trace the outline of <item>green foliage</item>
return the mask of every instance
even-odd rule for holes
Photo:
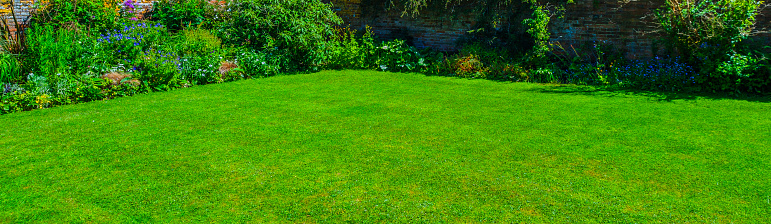
[[[182,31],[176,36],[175,41],[176,51],[181,56],[209,54],[221,50],[222,46],[222,41],[208,30],[196,28],[194,29],[187,29]]]
[[[510,56],[506,49],[496,48],[486,43],[475,42],[464,46],[457,54],[446,57],[442,55],[427,56],[425,60],[431,63],[429,69],[425,69],[425,73],[433,75],[442,75],[457,76],[467,78],[480,78],[496,80],[532,81],[526,73],[526,69],[521,64],[518,59]]]
[[[81,56],[85,53],[86,38],[81,34],[63,29],[57,29],[49,25],[37,26],[27,29],[27,35],[28,47],[27,51],[24,55],[24,64],[27,70],[38,75],[45,77],[54,82],[66,77],[68,74],[80,72],[91,62]]]
[[[11,86],[7,84],[3,86],[6,91],[2,94],[0,94],[0,114],[4,114],[22,111],[29,110],[37,108],[36,107],[35,97],[31,94],[23,90],[23,88],[16,86]]]
[[[214,14],[218,6],[210,4],[205,0],[163,0],[153,2],[153,7],[149,14],[150,20],[160,22],[166,26],[171,31],[176,31],[181,30],[186,27],[211,27],[214,20]]]
[[[127,64],[137,59],[141,53],[154,47],[158,47],[163,44],[167,44],[169,34],[163,25],[143,22],[135,23],[123,23],[121,28],[97,35],[95,40],[93,52],[94,61],[108,65]]]
[[[89,72],[78,76],[71,76],[76,78],[75,87],[70,89],[70,98],[72,99],[72,103],[82,102],[86,102],[105,99],[107,96],[106,90],[109,86],[109,82],[101,77],[101,75],[94,73]]]
[[[151,49],[146,51],[139,57],[137,65],[139,70],[137,74],[135,74],[135,78],[142,82],[142,84],[149,87],[153,90],[164,91],[176,88],[180,88],[185,83],[181,78],[181,66],[180,57],[174,52],[155,49]]]
[[[335,33],[329,40],[324,42],[324,51],[320,52],[319,56],[323,62],[320,66],[326,69],[371,69],[375,67],[374,65],[367,63],[369,54],[375,47],[374,39],[368,26],[366,33],[365,32],[361,38],[356,37],[358,36],[356,31],[347,27],[346,28],[336,27],[335,29]]]
[[[402,40],[393,40],[391,41],[384,41],[378,46],[368,52],[371,54],[368,61],[372,64],[376,66],[376,69],[384,71],[406,72],[411,71],[419,71],[427,66],[426,61],[418,50],[414,47],[408,45]]]
[[[229,14],[218,27],[218,35],[222,38],[224,43],[229,45],[242,46],[261,51],[267,51],[275,55],[283,55],[285,60],[281,62],[281,68],[288,71],[298,71],[313,67],[321,62],[319,55],[326,37],[332,34],[333,25],[341,23],[341,19],[333,12],[328,4],[324,4],[319,0],[235,0],[228,5]]]
[[[33,24],[44,24],[53,26],[57,28],[65,27],[70,29],[83,27],[94,32],[99,32],[112,29],[117,27],[120,16],[118,12],[118,5],[116,1],[110,0],[49,0],[41,9],[37,10],[31,18]]]
[[[282,69],[280,63],[281,65],[279,58],[276,56],[268,53],[251,50],[244,50],[236,55],[236,63],[240,69],[244,71],[245,75],[249,77],[264,77],[273,76],[279,74]]]
[[[219,70],[221,63],[224,59],[223,57],[210,51],[209,54],[188,55],[180,59],[181,71],[181,78],[187,81],[192,85],[200,85],[212,83],[218,83],[224,81]]]
[[[17,58],[13,55],[4,53],[0,53],[0,83],[10,83],[19,80],[21,77],[22,72],[21,70],[22,68],[20,63]]]
[[[528,59],[530,64],[535,67],[544,66],[547,61],[547,55],[551,49],[549,43],[550,34],[548,30],[548,25],[550,20],[550,16],[547,10],[541,6],[534,6],[533,11],[532,18],[524,20],[522,23],[529,27],[526,32],[531,35],[535,43],[532,50],[528,54]]]
[[[388,5],[395,6],[402,9],[403,15],[416,15],[420,14],[420,11],[429,8],[450,8],[462,5],[474,5],[479,11],[484,11],[492,9],[489,13],[494,14],[504,14],[515,5],[522,3],[532,5],[542,4],[547,5],[555,5],[558,10],[564,10],[565,5],[574,3],[574,0],[555,0],[547,1],[525,0],[472,0],[468,1],[448,0],[392,0],[386,1]]]
[[[336,35],[332,37],[324,45],[320,55],[322,68],[331,69],[374,69],[382,71],[392,71],[399,72],[420,71],[426,69],[428,64],[423,55],[414,47],[408,45],[402,40],[396,40],[376,42],[375,38],[368,26],[364,33],[358,38],[354,31],[347,28],[338,28]]]
[[[750,0],[671,0],[661,9],[655,12],[659,27],[667,36],[668,44],[685,58],[687,62],[699,68],[700,75],[696,81],[707,90],[739,91],[747,88],[741,80],[748,76],[749,69],[745,64],[756,59],[747,58],[745,53],[740,52],[740,46],[745,39],[750,36],[755,24],[755,19],[762,1]]]

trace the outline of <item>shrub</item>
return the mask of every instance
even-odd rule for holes
[[[408,45],[402,40],[394,40],[390,41],[384,41],[380,43],[380,45],[375,47],[374,50],[370,50],[369,60],[368,58],[369,63],[375,65],[377,69],[384,71],[406,72],[413,71],[419,71],[427,66],[426,62],[419,51],[414,47]]]
[[[237,55],[236,59],[236,63],[244,72],[246,76],[251,77],[265,77],[277,75],[282,70],[280,66],[280,62],[278,58],[270,54],[262,52],[258,52],[253,50],[244,50]]]
[[[186,27],[201,27],[199,26],[209,27],[212,25],[215,9],[220,5],[214,5],[209,3],[205,0],[162,0],[153,2],[153,7],[149,14],[150,20],[162,23],[171,31],[176,31],[181,30]]]
[[[374,48],[373,39],[369,30],[360,38],[357,37],[356,31],[347,27],[344,28],[336,27],[335,32],[328,40],[324,42],[324,50],[319,56],[323,62],[319,66],[328,69],[357,69],[374,68],[374,66],[367,64],[368,52]]]
[[[402,40],[381,41],[376,43],[375,38],[368,26],[364,33],[359,37],[354,30],[347,28],[336,28],[336,35],[330,37],[328,41],[324,43],[321,51],[317,51],[318,55],[322,62],[320,67],[335,69],[374,69],[384,71],[406,72],[413,71],[419,71],[427,68],[428,64],[420,51],[413,47],[408,45]]]
[[[48,0],[41,9],[37,10],[31,18],[33,24],[44,24],[53,26],[57,28],[65,27],[70,29],[83,27],[93,32],[98,32],[112,29],[116,27],[120,17],[119,12],[120,8],[117,0]]]
[[[455,59],[454,67],[456,75],[460,77],[467,78],[483,78],[481,79],[487,78],[487,73],[489,73],[489,68],[486,67],[483,62],[480,61],[478,56],[473,54]]]
[[[224,81],[222,75],[219,71],[219,68],[224,58],[218,54],[209,52],[211,54],[205,55],[192,55],[185,57],[180,60],[181,66],[180,70],[181,70],[182,79],[186,80],[192,85],[200,85],[212,83],[219,83]]]
[[[109,65],[115,65],[121,63],[130,64],[132,61],[137,59],[142,52],[158,46],[165,40],[168,34],[163,25],[143,22],[132,24],[123,23],[121,28],[104,33],[97,36],[95,45],[98,52],[94,52],[94,56],[99,59],[94,61],[104,62]]]
[[[739,52],[741,43],[750,36],[755,24],[755,18],[762,2],[753,0],[668,0],[663,9],[655,12],[659,27],[667,36],[670,47],[680,53],[688,63],[697,67],[700,75],[696,81],[708,90],[738,91],[745,88],[744,83],[740,81],[747,74],[738,71],[748,69],[742,65],[747,59],[745,54]]]
[[[670,91],[695,90],[696,85],[695,80],[698,75],[694,68],[678,58],[661,58],[657,57],[649,60],[634,60],[623,63],[616,64],[612,63],[607,64],[585,63],[577,66],[570,71],[570,79],[577,80],[584,84],[605,85],[618,85],[622,87],[645,90]]]
[[[138,74],[135,74],[135,78],[142,82],[142,84],[154,90],[160,91],[164,91],[176,88],[182,87],[185,83],[181,76],[182,67],[179,56],[173,52],[154,49],[149,49],[142,54],[138,60]]]
[[[36,107],[35,102],[35,97],[30,94],[22,89],[12,91],[0,95],[0,114],[4,114],[9,113],[34,109]],[[13,88],[8,85],[5,86],[6,92],[9,88]]]
[[[175,38],[175,44],[177,53],[181,56],[211,54],[222,49],[222,41],[208,30],[195,28],[197,29],[189,29],[181,31]]]
[[[523,67],[511,57],[506,49],[497,48],[488,44],[479,42],[475,42],[464,46],[460,51],[459,54],[465,57],[473,56],[485,66],[481,67],[484,71],[484,77],[478,76],[475,78],[484,78],[498,80],[511,80],[516,70]]]
[[[329,5],[323,3],[319,0],[235,0],[227,6],[230,12],[219,26],[217,32],[226,45],[245,46],[251,49],[268,52],[274,55],[282,55],[287,58],[281,62],[281,68],[288,71],[296,71],[310,68],[321,63],[320,53],[323,49],[323,43],[326,37],[333,34],[333,25],[341,23],[341,19],[332,11]]]

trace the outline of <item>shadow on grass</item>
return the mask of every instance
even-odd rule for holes
[[[771,95],[745,94],[714,93],[692,92],[677,92],[655,91],[642,90],[614,87],[579,86],[577,85],[544,85],[544,88],[531,89],[530,91],[545,93],[556,94],[591,95],[592,96],[617,97],[634,96],[641,96],[648,97],[662,101],[685,100],[708,99],[713,99],[717,100],[724,99],[739,100],[752,102],[771,103]]]

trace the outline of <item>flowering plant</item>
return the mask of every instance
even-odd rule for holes
[[[129,20],[136,21],[139,19],[138,14],[136,10],[135,2],[132,0],[126,0],[121,4],[120,15],[124,18],[128,18]]]
[[[121,30],[116,29],[99,35],[96,40],[96,44],[105,51],[107,64],[113,64],[125,62],[129,62],[136,59],[142,51],[145,51],[159,44],[160,40],[166,36],[166,31],[162,24],[150,24],[142,22],[134,24],[124,24]]]
[[[220,62],[224,59],[215,52],[213,52],[209,55],[197,56],[191,56],[180,59],[181,66],[180,69],[182,78],[193,85],[197,85],[222,82],[222,77],[219,72]]]
[[[141,53],[136,66],[136,73],[134,77],[140,81],[146,86],[150,87],[156,90],[168,90],[181,87],[185,84],[184,80],[180,77],[182,66],[179,56],[173,52],[154,49],[150,49]]]

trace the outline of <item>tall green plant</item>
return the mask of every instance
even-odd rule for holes
[[[523,20],[523,22],[528,28],[527,33],[531,35],[535,43],[532,50],[531,50],[529,59],[534,65],[539,66],[545,64],[547,57],[547,53],[551,50],[549,43],[550,33],[548,30],[548,25],[550,21],[550,16],[548,10],[541,6],[534,6],[533,9],[532,18]]]
[[[10,54],[0,53],[0,83],[10,83],[19,79],[21,74],[21,65],[17,59],[17,58]]]
[[[74,32],[62,29],[56,29],[52,26],[47,25],[43,26],[37,26],[33,27],[28,30],[28,48],[25,57],[25,65],[29,67],[30,71],[37,75],[47,77],[51,82],[55,82],[76,70],[81,66],[78,62],[82,62],[81,57],[84,52],[81,36]]]
[[[224,43],[230,45],[245,46],[252,49],[270,52],[274,54],[285,55],[287,59],[281,67],[290,70],[301,70],[320,63],[319,51],[323,51],[323,43],[326,37],[333,34],[333,25],[339,24],[343,21],[332,11],[330,5],[323,3],[319,0],[234,0],[228,5],[228,9],[231,13],[224,20],[218,28],[218,35],[222,37]]]

